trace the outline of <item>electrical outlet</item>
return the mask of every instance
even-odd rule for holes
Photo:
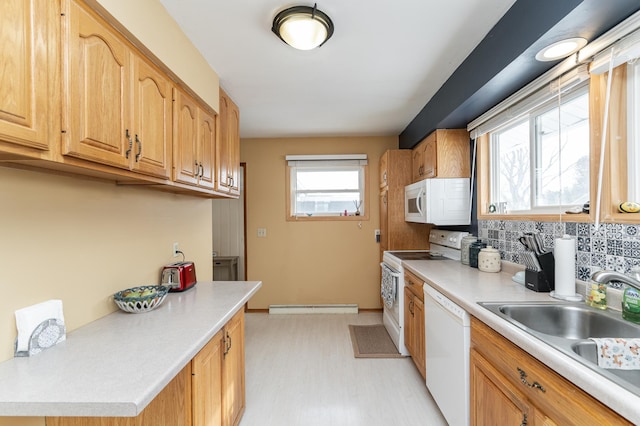
[[[376,243],[380,243],[380,229],[376,229],[374,232],[375,239]]]
[[[178,242],[174,242],[172,246],[172,251],[173,257],[177,257],[178,255],[178,250],[179,252],[178,246]]]
[[[257,231],[257,237],[262,238],[266,238],[267,236],[267,232],[266,228],[258,228]]]

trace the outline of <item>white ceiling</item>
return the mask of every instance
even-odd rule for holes
[[[272,18],[282,9],[296,5],[314,5],[310,2],[293,3],[276,0],[160,0],[219,76],[221,85],[241,109],[241,138],[328,136],[399,135],[410,122],[516,0],[326,0],[318,2],[318,8],[330,16],[335,26],[334,36],[322,47],[311,51],[298,51],[285,44],[271,32]]]

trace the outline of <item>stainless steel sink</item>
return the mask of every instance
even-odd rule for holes
[[[502,304],[498,308],[500,312],[509,318],[512,322],[516,322],[523,326],[541,333],[569,339],[583,339],[603,337],[640,337],[640,328],[620,318],[611,316],[606,312],[593,309],[585,305],[547,304]]]
[[[562,352],[601,375],[640,396],[640,370],[605,369],[598,366],[597,345],[591,338],[605,337],[640,338],[640,326],[624,320],[619,312],[609,310],[605,311],[596,309],[582,304],[572,304],[556,302],[513,303],[509,302],[479,302],[480,305],[549,345]]]

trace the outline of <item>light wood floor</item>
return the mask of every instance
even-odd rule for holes
[[[373,324],[382,322],[381,313],[291,315],[271,315],[264,313],[247,313],[246,321],[246,410],[239,426],[407,426],[422,425],[435,426],[447,425],[410,358],[382,359],[354,359],[348,324]]]

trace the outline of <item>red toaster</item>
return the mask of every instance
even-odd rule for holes
[[[192,287],[197,283],[195,265],[193,262],[187,261],[170,264],[163,267],[161,275],[161,285],[169,286],[169,292],[180,292],[188,289]]]

